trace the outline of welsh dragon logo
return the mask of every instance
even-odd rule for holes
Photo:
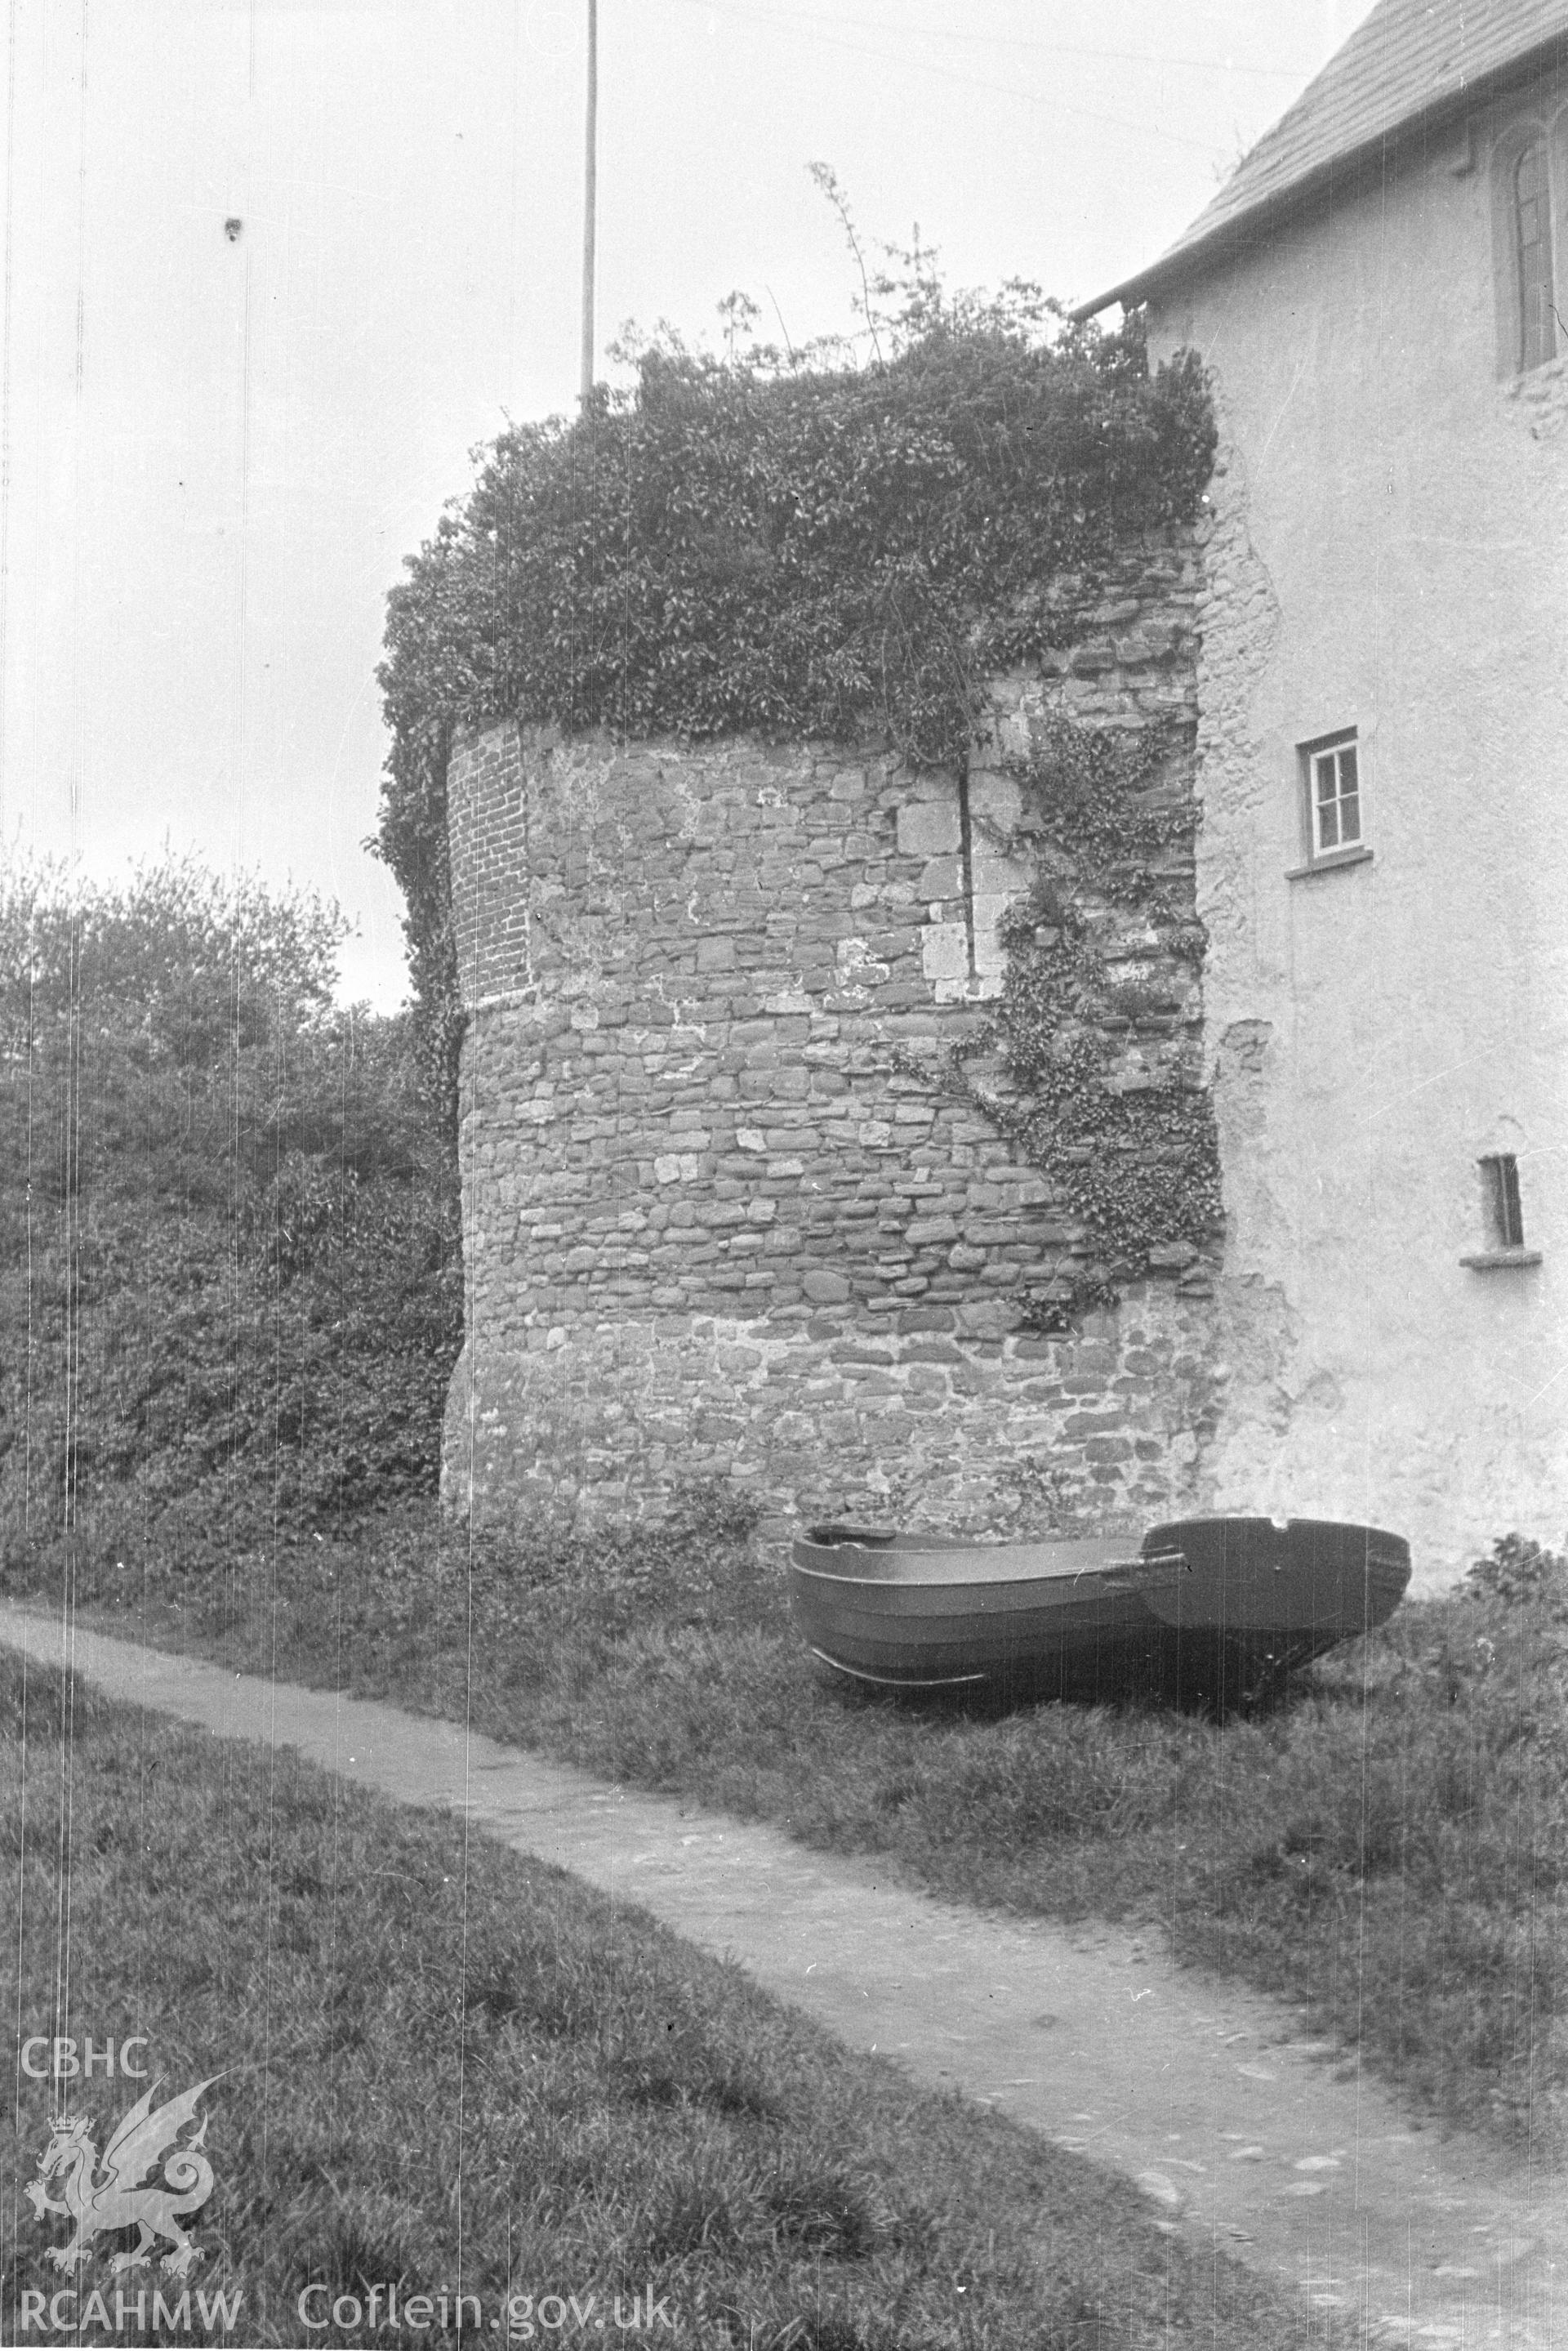
[[[135,2227],[140,2231],[135,2247],[111,2256],[111,2272],[146,2266],[160,2239],[171,2247],[159,2264],[164,2273],[182,2277],[203,2256],[180,2222],[203,2206],[214,2186],[213,2170],[202,2149],[207,2126],[206,2116],[187,2138],[199,2102],[214,2075],[152,2110],[159,2085],[155,2083],[121,2118],[99,2163],[89,2116],[57,2116],[35,2179],[25,2191],[39,2220],[48,2212],[63,2214],[75,2222],[75,2233],[66,2245],[50,2247],[46,2256],[58,2270],[77,2271],[92,2257],[94,2237]],[[47,2191],[49,2181],[60,2181],[63,2194],[57,2199]]]

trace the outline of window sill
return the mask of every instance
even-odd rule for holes
[[[1328,853],[1296,868],[1287,870],[1285,879],[1293,882],[1314,877],[1372,861],[1373,852],[1368,846],[1360,847]]]
[[[1552,388],[1568,381],[1568,354],[1558,352],[1549,359],[1525,369],[1512,368],[1508,371],[1503,384],[1505,394],[1511,398],[1550,397]]]
[[[1541,1251],[1520,1247],[1498,1249],[1462,1257],[1459,1262],[1466,1268],[1480,1270],[1490,1270],[1537,1266],[1543,1262]]]

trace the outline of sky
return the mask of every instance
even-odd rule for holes
[[[386,741],[376,680],[387,592],[503,423],[570,410],[578,381],[586,0],[9,0],[4,67],[4,317],[0,330],[0,855],[52,854],[108,880],[165,849],[335,897],[355,927],[342,956],[342,994],[389,1010],[406,995],[400,894],[363,845],[375,830]],[[854,262],[807,166],[832,165],[868,247],[921,240],[956,287],[1029,277],[1066,299],[1090,297],[1162,250],[1368,10],[1364,0],[599,0],[598,354],[629,320],[719,344],[718,301],[738,288],[794,341],[853,327]]]

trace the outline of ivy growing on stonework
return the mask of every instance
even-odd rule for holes
[[[1194,1039],[1185,1035],[1184,991],[1169,974],[1201,964],[1205,934],[1172,886],[1190,855],[1196,812],[1180,779],[1189,745],[1179,728],[1082,728],[1057,716],[1038,730],[1029,758],[1011,764],[1023,801],[1016,832],[997,842],[1009,855],[1032,854],[1034,883],[999,925],[1007,963],[997,1005],[948,1057],[949,1080],[1043,1173],[1084,1230],[1085,1245],[1026,1298],[1026,1320],[1040,1331],[1064,1330],[1086,1305],[1115,1302],[1117,1283],[1147,1272],[1152,1250],[1194,1254],[1218,1228],[1221,1210],[1217,1133]],[[1127,1047],[1152,1048],[1157,1066],[1130,1061]],[[1130,965],[1149,977],[1115,978],[1114,967]]]
[[[1213,458],[1214,423],[1201,367],[1189,352],[1150,371],[1138,315],[1113,333],[1072,325],[1034,287],[1014,283],[994,297],[949,295],[918,250],[897,277],[864,277],[868,349],[738,347],[756,314],[742,296],[727,301],[725,357],[696,353],[668,334],[639,352],[628,388],[597,387],[575,420],[512,426],[481,454],[472,493],[451,506],[390,597],[381,682],[391,735],[378,847],[404,890],[413,961],[418,1050],[445,1129],[455,1134],[459,1005],[447,867],[446,764],[455,727],[508,717],[633,737],[821,738],[897,751],[914,768],[960,766],[983,722],[988,681],[1067,641],[1072,601],[1053,592],[1065,573],[1087,582],[1129,538],[1196,515]],[[1202,1220],[1200,1099],[1166,1083],[1139,1100],[1106,1092],[1106,1008],[1092,977],[1095,924],[1074,897],[1054,922],[1044,900],[1009,935],[1009,977],[994,1024],[1010,1075],[992,1113],[1065,1191],[1115,1269]],[[1118,888],[1157,857],[1166,820],[1117,783],[1093,745],[1042,770],[1029,794],[1041,840]],[[852,222],[831,173],[817,173],[857,255]]]
[[[576,420],[512,426],[482,455],[472,492],[449,508],[390,597],[381,682],[392,737],[378,844],[407,898],[421,1052],[451,1120],[460,1025],[446,871],[445,766],[453,726],[508,716],[636,737],[753,733],[768,738],[857,740],[898,750],[914,766],[952,765],[971,742],[989,678],[1054,644],[1064,623],[1050,589],[1063,571],[1089,572],[1129,534],[1194,514],[1210,467],[1214,424],[1199,364],[1189,353],[1150,372],[1139,319],[1111,334],[1067,325],[1034,288],[1015,285],[993,298],[946,295],[920,254],[905,280],[878,279],[868,291],[902,298],[873,319],[876,358],[857,365],[832,350],[698,354],[669,337],[641,352],[630,388],[598,387]],[[731,298],[732,329],[750,307]]]

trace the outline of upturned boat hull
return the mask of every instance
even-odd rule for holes
[[[1411,1574],[1407,1544],[1386,1531],[1336,1522],[1233,1517],[1170,1522],[1151,1530],[1139,1547],[1100,1541],[984,1545],[834,1526],[815,1528],[794,1546],[790,1589],[795,1620],[815,1655],[840,1672],[865,1682],[916,1691],[985,1685],[1065,1695],[1110,1691],[1144,1679],[1178,1685],[1224,1702],[1254,1693],[1315,1655],[1384,1621],[1401,1598]]]

